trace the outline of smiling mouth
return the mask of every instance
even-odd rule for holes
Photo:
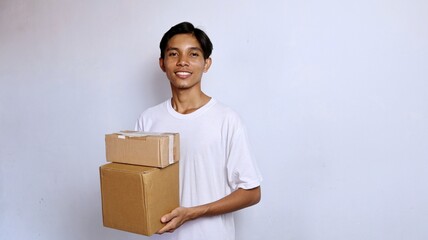
[[[192,73],[190,72],[179,71],[174,73],[176,74],[176,75],[181,78],[185,78],[189,77]]]

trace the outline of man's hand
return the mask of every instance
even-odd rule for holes
[[[223,214],[236,211],[240,209],[248,207],[257,203],[260,201],[261,193],[260,187],[256,187],[252,189],[238,189],[225,197],[221,199],[214,202],[198,206],[186,208],[184,207],[178,207],[171,212],[161,217],[161,222],[167,224],[162,228],[156,233],[161,234],[167,232],[172,232],[183,224],[187,221],[198,218],[204,216],[211,216]]]
[[[161,221],[162,223],[166,223],[166,225],[156,233],[161,234],[162,234],[166,232],[172,232],[179,227],[185,222],[191,219],[189,218],[190,214],[190,208],[178,207],[171,212],[163,216],[162,215]]]

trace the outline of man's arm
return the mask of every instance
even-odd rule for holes
[[[260,201],[261,194],[260,186],[255,188],[246,190],[240,188],[223,198],[214,202],[198,206],[186,208],[182,207],[179,207],[173,210],[172,212],[165,215],[161,218],[161,221],[166,224],[162,229],[157,232],[160,234],[167,232],[172,232],[183,224],[187,221],[195,219],[204,216],[211,216],[223,214],[239,210],[256,204]]]

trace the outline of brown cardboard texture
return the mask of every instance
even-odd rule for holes
[[[138,165],[164,168],[169,165],[178,161],[180,156],[179,145],[179,133],[148,133],[127,131],[122,133],[108,134],[105,136],[106,148],[106,158],[108,162],[124,163]]]
[[[115,163],[110,163],[100,167],[101,192],[102,198],[103,226],[144,235],[149,236],[155,233],[164,226],[159,219],[163,216],[179,206],[179,196],[178,163],[174,164],[162,169],[149,167]]]

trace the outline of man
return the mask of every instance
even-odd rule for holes
[[[140,131],[163,132],[180,132],[181,157],[180,162],[180,207],[162,217],[161,221],[167,224],[157,233],[174,232],[162,235],[168,239],[199,240],[223,240],[235,238],[235,232],[233,216],[232,212],[259,203],[261,195],[260,190],[261,177],[250,153],[246,130],[239,117],[233,110],[205,94],[201,89],[201,81],[203,74],[209,70],[212,61],[210,57],[212,50],[212,44],[209,38],[202,30],[196,28],[190,23],[185,22],[175,25],[165,33],[160,43],[161,54],[159,61],[160,67],[165,73],[170,82],[172,98],[143,112],[137,122],[136,130]]]

